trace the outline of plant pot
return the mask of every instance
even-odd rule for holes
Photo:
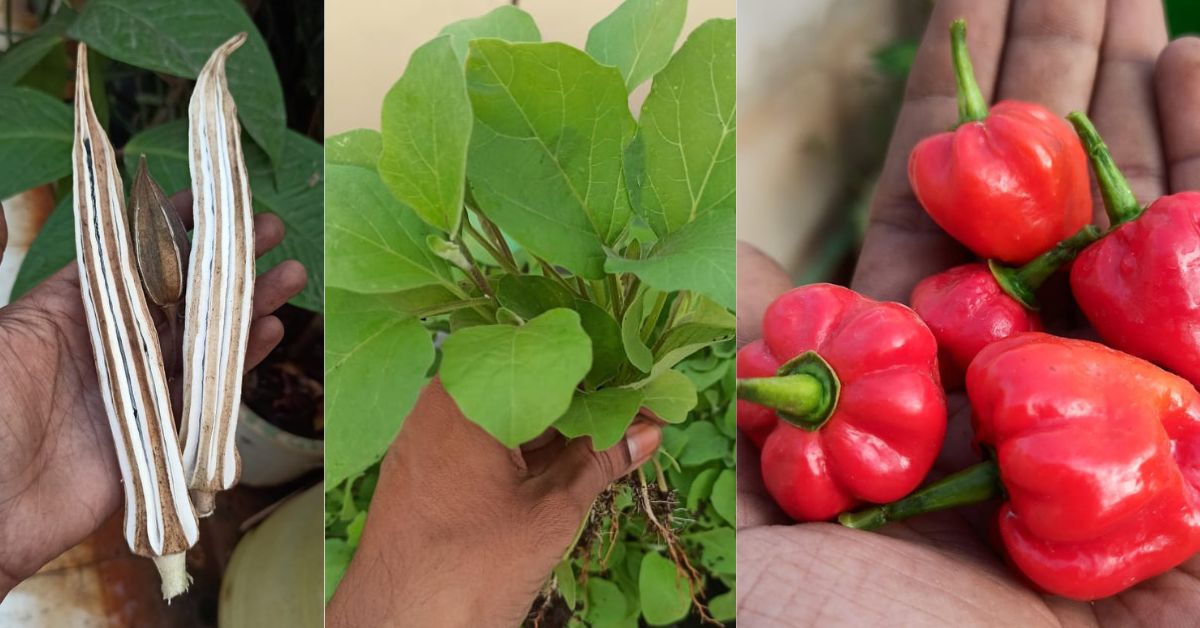
[[[253,487],[266,487],[279,485],[292,480],[315,468],[319,468],[323,462],[323,441],[294,435],[269,423],[243,404],[240,412],[236,436],[237,446],[241,460],[240,484]]]

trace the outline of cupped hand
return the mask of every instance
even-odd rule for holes
[[[328,626],[520,626],[546,579],[575,542],[580,526],[599,493],[646,462],[659,446],[662,431],[651,418],[638,418],[617,445],[597,453],[588,438],[566,439],[552,429],[519,449],[508,449],[463,415],[437,378],[427,385],[385,458],[359,546],[327,610]]]
[[[87,537],[122,505],[120,479],[111,432],[102,400],[81,297],[77,264],[73,262],[0,311],[0,600],[12,587],[58,555]],[[297,261],[287,261],[263,273],[256,281],[246,369],[256,366],[283,339],[283,325],[272,313],[305,287],[306,271]],[[260,256],[277,246],[285,236],[283,222],[272,214],[255,216],[256,254]],[[190,192],[174,196],[176,208],[191,208]],[[189,225],[191,210],[181,212]]]
[[[990,0],[943,0],[937,3],[920,47],[874,200],[867,236],[852,287],[872,298],[905,302],[920,279],[970,260],[969,253],[940,230],[920,207],[907,180],[908,155],[920,139],[952,127],[958,115],[947,30],[951,20],[967,18],[968,39],[979,83],[989,100],[1015,99],[1038,102],[1063,115],[1074,110],[1088,111],[1143,204],[1168,193],[1200,188],[1200,40],[1185,38],[1168,44],[1162,5],[1158,0]],[[1191,625],[1200,614],[1200,557],[1112,598],[1087,604],[1039,594],[1006,565],[992,541],[995,506],[923,516],[870,534],[829,524],[790,525],[763,490],[756,451],[744,439],[739,439],[738,491],[738,619],[746,625],[871,625],[901,621],[906,625],[984,625],[1059,626]],[[758,316],[787,285],[786,273],[749,247],[738,249],[740,327],[748,316]],[[979,460],[970,447],[969,408],[963,395],[950,396],[950,429],[934,474],[956,471]],[[739,340],[759,337],[756,321],[739,331]],[[1069,314],[1051,323],[1064,331],[1080,319]],[[1095,195],[1096,224],[1106,224],[1099,195]]]

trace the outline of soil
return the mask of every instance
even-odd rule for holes
[[[323,319],[318,314],[288,305],[277,312],[287,331],[281,343],[260,365],[247,374],[243,386],[243,402],[267,421],[285,431],[302,437],[321,439],[323,434]]]

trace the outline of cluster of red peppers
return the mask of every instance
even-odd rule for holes
[[[960,126],[919,143],[910,157],[910,181],[925,210],[948,233],[985,261],[952,269],[922,281],[912,296],[913,309],[867,299],[847,289],[822,284],[798,288],[777,299],[764,314],[763,338],[742,348],[737,357],[738,426],[762,451],[762,474],[769,493],[788,514],[799,521],[832,520],[861,530],[943,509],[1000,498],[998,536],[1011,563],[1044,591],[1083,601],[1106,597],[1172,569],[1200,551],[1200,225],[1200,192],[1171,195],[1142,208],[1086,115],[1073,113],[1064,121],[1037,104],[1004,101],[988,109],[974,81],[961,20],[950,29],[959,93]],[[986,461],[916,490],[924,482],[947,431],[945,393],[966,386],[976,441]],[[1043,282],[1069,263],[1073,297],[1105,344],[1043,334],[1036,295]],[[1106,234],[1091,226],[1090,158],[1112,226]]]

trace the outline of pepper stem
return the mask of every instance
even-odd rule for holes
[[[836,408],[840,393],[840,382],[830,365],[815,352],[810,351],[786,363],[779,368],[775,377],[738,379],[736,385],[736,398],[774,409],[781,418],[807,431],[816,431],[827,422]]]
[[[994,260],[989,261],[989,267],[997,282],[1007,294],[1031,311],[1040,310],[1036,297],[1036,293],[1046,281],[1060,268],[1073,260],[1085,249],[1101,237],[1101,231],[1093,225],[1087,225],[1073,236],[1059,243],[1052,249],[1019,268],[1005,266]]]
[[[1074,127],[1081,140],[1094,168],[1105,207],[1113,227],[1135,220],[1140,217],[1144,209],[1138,202],[1128,182],[1115,163],[1109,149],[1086,114],[1079,112],[1071,112],[1067,117]]]
[[[874,530],[890,522],[899,521],[918,515],[979,503],[1003,495],[1004,489],[999,476],[999,469],[995,460],[988,460],[946,477],[898,501],[852,513],[845,513],[839,516],[839,523],[847,527],[865,530]]]
[[[950,31],[953,63],[956,77],[959,117],[959,125],[984,120],[988,114],[988,106],[977,83],[966,39],[966,20],[958,19],[951,24]]]

